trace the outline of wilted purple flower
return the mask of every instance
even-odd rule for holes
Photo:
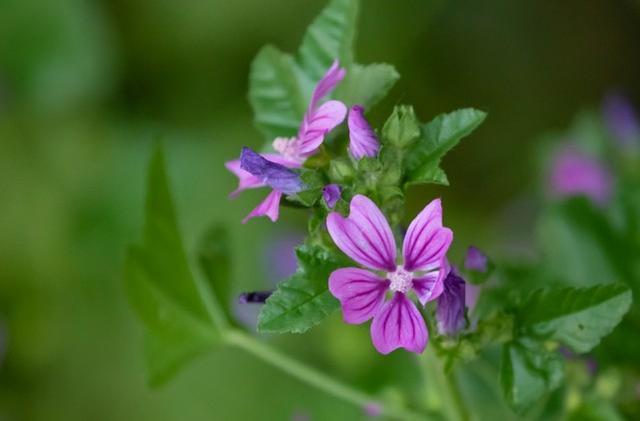
[[[333,209],[336,203],[341,197],[341,192],[340,187],[336,184],[329,184],[324,187],[322,191],[325,202],[330,209]]]
[[[303,189],[303,183],[299,174],[283,165],[268,160],[247,147],[243,147],[240,159],[240,168],[260,179],[262,183],[273,188],[273,189],[285,194],[293,194],[297,193]]]
[[[486,255],[478,248],[473,246],[469,246],[466,255],[464,263],[465,269],[469,270],[483,273],[488,270],[488,259]]]
[[[603,112],[606,124],[609,130],[616,140],[623,146],[637,145],[640,140],[640,125],[633,107],[629,100],[623,96],[618,94],[610,94],[605,99],[603,106]]]
[[[278,215],[280,211],[280,200],[283,194],[293,194],[302,190],[304,186],[299,174],[283,165],[267,159],[251,150],[250,148],[244,147],[240,156],[240,170],[254,178],[248,179],[243,174],[240,178],[240,184],[255,186],[270,186],[272,190],[263,201],[242,220],[242,223],[246,223],[249,219],[259,216],[267,215],[274,222],[278,219]],[[228,169],[230,163],[226,163]]]
[[[451,270],[444,280],[443,290],[442,294],[438,297],[436,315],[438,327],[438,331],[442,334],[449,335],[454,335],[460,331],[465,325],[464,310],[465,312],[465,281],[457,274],[455,270]]]
[[[596,159],[578,150],[574,147],[567,147],[557,153],[554,159],[549,181],[551,194],[557,197],[563,198],[578,195],[585,195],[599,205],[603,205],[607,203],[611,196],[613,187],[613,182],[611,174],[605,166]]]
[[[283,138],[276,138],[273,143],[274,149],[279,153],[275,154],[261,154],[264,159],[289,168],[300,168],[308,156],[313,155],[324,140],[324,136],[343,121],[346,115],[346,106],[338,101],[328,101],[321,105],[319,104],[345,76],[345,71],[336,60],[315,87],[309,106],[299,129],[297,137],[289,139]],[[244,189],[263,187],[271,184],[265,183],[264,177],[254,175],[242,168],[240,160],[233,160],[225,163],[226,168],[239,178],[239,186],[230,196],[235,197]],[[266,215],[273,221],[278,219],[280,199],[283,193],[289,194],[285,191],[275,189],[242,221],[245,222],[254,217]]]
[[[354,105],[349,112],[348,118],[349,136],[350,140],[349,145],[349,152],[354,159],[360,159],[364,157],[375,157],[379,149],[379,142],[375,133],[367,121],[364,116],[364,108],[359,105]]]
[[[362,195],[355,195],[350,204],[350,215],[346,218],[335,212],[330,213],[327,219],[327,228],[335,244],[349,257],[369,270],[352,267],[338,269],[331,274],[329,280],[329,290],[341,303],[345,323],[360,324],[372,318],[371,331],[372,342],[379,353],[386,354],[400,347],[412,352],[420,353],[426,348],[428,332],[423,318],[413,302],[406,295],[413,289],[422,305],[438,297],[442,291],[443,278],[446,274],[443,270],[444,259],[453,237],[452,231],[442,226],[442,212],[440,199],[432,200],[410,224],[403,242],[402,253],[404,264],[396,265],[396,243],[388,222],[374,202]],[[382,277],[372,271],[386,272],[386,276]],[[390,300],[385,299],[388,290],[393,294]]]

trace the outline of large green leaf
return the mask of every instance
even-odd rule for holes
[[[459,110],[446,114],[442,114],[423,126],[422,135],[408,154],[406,162],[407,172],[407,184],[426,183],[436,182],[442,184],[447,184],[445,173],[438,167],[442,157],[450,150],[459,143],[461,139],[467,136],[481,124],[486,117],[486,113],[478,110],[468,108]]]
[[[335,60],[339,59],[342,66],[349,68],[353,62],[353,48],[355,36],[358,10],[358,0],[332,0],[329,4],[308,27],[298,51],[297,60],[303,70],[312,81],[318,81]]]
[[[330,293],[328,289],[328,279],[331,272],[337,268],[347,266],[348,262],[345,258],[333,254],[323,248],[312,246],[302,246],[296,250],[299,266],[298,272],[286,281],[282,282],[268,300],[262,309],[258,319],[258,328],[261,332],[284,333],[302,333],[317,324],[339,308],[339,303]]]
[[[542,216],[537,227],[538,242],[542,251],[546,267],[552,276],[577,286],[585,286],[613,282],[625,282],[631,285],[635,283],[631,266],[635,260],[633,254],[633,247],[625,243],[624,239],[618,235],[602,213],[585,198],[580,197],[564,201],[549,207]]]
[[[383,99],[395,84],[400,77],[399,73],[392,65],[384,63],[375,63],[367,65],[354,64],[346,70],[348,70],[344,80],[336,89],[336,97],[344,102],[348,105],[359,104],[369,109]]]
[[[232,295],[230,265],[231,267],[229,236],[225,227],[220,225],[214,225],[207,230],[201,240],[198,249],[198,258],[201,270],[204,274],[211,293],[216,299],[224,313],[218,317],[230,320],[234,317],[231,312]]]
[[[252,62],[249,80],[249,100],[253,108],[255,123],[269,141],[279,136],[292,137],[297,133],[299,125],[306,108],[306,98],[296,75],[297,67],[292,57],[281,52],[273,46],[264,46]]]
[[[131,247],[128,252],[125,265],[125,281],[130,301],[147,329],[146,352],[150,384],[158,385],[170,378],[185,361],[210,348],[220,340],[220,321],[212,319],[210,306],[216,304],[213,299],[206,304],[202,299],[203,291],[196,282],[189,266],[182,242],[165,172],[163,152],[158,147],[153,156],[149,167],[143,241],[141,245]]]
[[[256,124],[269,142],[279,136],[291,137],[296,134],[314,87],[337,58],[347,71],[345,79],[338,85],[334,96],[348,104],[361,104],[367,108],[372,106],[385,96],[400,76],[392,66],[387,64],[377,64],[363,65],[355,63],[353,54],[358,6],[358,0],[333,0],[308,27],[295,58],[278,50],[270,45],[261,50],[252,63],[249,84],[249,98],[253,109]]]
[[[581,353],[587,352],[597,345],[604,336],[608,335],[619,322],[628,310],[631,303],[631,291],[625,285],[617,284],[611,284],[585,288],[560,288],[537,291],[530,297],[520,310],[518,317],[518,326],[526,332],[540,338],[556,340],[570,347],[575,351]]]
[[[556,352],[550,352],[543,348],[541,344],[532,340],[523,339],[506,344],[503,348],[500,370],[500,383],[504,399],[514,411],[521,413],[528,410],[547,394],[559,386],[563,378],[564,371],[560,355]]]

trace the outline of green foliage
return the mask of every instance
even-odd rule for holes
[[[297,133],[299,124],[305,110],[306,104],[297,80],[293,59],[272,46],[265,46],[258,54],[252,63],[249,79],[249,100],[253,109],[255,124],[269,141],[279,136],[292,137]]]
[[[233,316],[231,312],[232,293],[231,278],[231,260],[229,251],[231,247],[228,232],[223,226],[216,224],[207,230],[201,240],[197,252],[199,265],[205,276],[209,289],[216,299],[224,313],[227,320],[231,320]]]
[[[587,288],[561,288],[537,291],[522,307],[518,316],[518,325],[528,335],[544,339],[549,339],[559,341],[579,353],[587,352],[597,345],[604,336],[608,335],[620,321],[631,305],[631,291],[625,285],[617,284],[615,285],[604,285]]]
[[[305,186],[304,190],[294,195],[288,196],[289,199],[298,203],[306,207],[311,207],[315,205],[322,196],[322,190],[325,184],[325,181],[320,172],[315,170],[308,170],[304,169],[301,174],[301,178]]]
[[[382,140],[384,144],[389,144],[399,148],[406,147],[415,141],[421,135],[420,124],[414,112],[413,107],[401,105],[395,107],[391,115],[384,124],[382,131]]]
[[[633,261],[633,246],[627,244],[623,238],[618,235],[602,213],[597,210],[586,198],[580,197],[567,200],[549,207],[543,215],[537,227],[538,242],[551,275],[577,286],[589,285],[597,283],[624,282],[633,282],[632,270],[629,266]]]
[[[407,155],[406,163],[407,179],[406,184],[431,183],[448,184],[446,176],[439,166],[442,157],[481,124],[486,117],[486,113],[473,109],[462,109],[450,113],[440,115],[422,127],[422,135]]]
[[[399,74],[393,66],[385,63],[375,63],[367,65],[355,64],[347,68],[347,74],[344,80],[336,89],[336,97],[349,105],[354,104],[359,104],[364,106],[368,110],[385,97],[400,77]]]
[[[125,264],[125,281],[129,297],[138,315],[144,323],[147,331],[145,342],[149,381],[153,385],[160,385],[173,376],[179,367],[195,356],[211,348],[220,341],[224,321],[211,313],[209,305],[216,305],[214,297],[206,304],[202,298],[202,291],[190,269],[177,224],[177,218],[169,189],[162,150],[158,147],[154,153],[149,167],[143,241],[141,245],[130,247]]]
[[[323,320],[329,315],[339,308],[339,302],[329,293],[327,281],[331,272],[340,267],[346,267],[349,263],[341,256],[336,255],[321,247],[315,246],[301,246],[296,251],[299,269],[292,277],[280,284],[275,292],[267,301],[260,313],[258,321],[258,328],[260,332],[281,333],[303,333]]]
[[[297,61],[312,84],[319,80],[336,59],[340,60],[342,65],[350,67],[353,62],[353,48],[355,37],[358,8],[358,1],[352,0],[333,0],[308,27],[297,54]]]
[[[385,96],[400,76],[392,66],[387,64],[377,64],[363,65],[355,63],[353,52],[358,5],[358,0],[333,0],[321,13],[308,28],[295,58],[271,46],[264,47],[253,61],[249,81],[249,97],[254,113],[255,123],[268,142],[279,136],[291,137],[296,134],[314,87],[331,65],[336,58],[342,67],[346,68],[347,74],[336,90],[335,96],[347,104],[361,104],[367,108],[372,106]]]
[[[504,398],[511,408],[520,413],[527,411],[544,396],[559,386],[563,377],[563,368],[559,353],[546,350],[539,342],[526,339],[521,339],[504,345],[500,369],[500,383]]]

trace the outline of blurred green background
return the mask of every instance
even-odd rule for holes
[[[193,250],[202,231],[213,221],[223,221],[232,227],[234,250],[234,284],[238,290],[268,288],[274,281],[267,245],[298,234],[304,220],[294,212],[286,209],[277,228],[265,219],[242,225],[238,222],[262,198],[262,192],[248,192],[232,202],[225,199],[237,182],[221,165],[238,154],[241,145],[259,147],[263,140],[255,128],[246,95],[249,63],[262,44],[272,43],[289,52],[296,48],[305,28],[326,2],[322,1],[118,0],[1,0],[0,5],[0,225],[0,420],[59,420],[295,419],[357,419],[362,411],[307,387],[248,356],[231,350],[216,351],[194,363],[166,387],[151,391],[145,383],[140,326],[127,303],[121,279],[125,245],[137,239],[141,228],[144,175],[154,136],[165,140],[172,184],[187,245]],[[497,256],[526,253],[536,179],[534,155],[536,137],[547,130],[565,128],[578,109],[597,105],[609,89],[620,89],[633,98],[640,98],[640,5],[630,0],[513,1],[371,0],[363,1],[357,47],[359,62],[392,62],[403,76],[385,102],[373,109],[371,120],[378,128],[396,103],[413,103],[421,119],[469,105],[490,112],[486,123],[444,161],[452,187],[414,189],[410,215],[436,194],[444,196],[447,224],[457,232],[453,252],[458,257],[470,242]],[[370,392],[392,395],[415,392],[416,376],[410,356],[400,352],[383,359],[369,346],[368,327],[344,326],[336,314],[331,321],[303,336],[268,339],[279,347]],[[400,388],[380,391],[381,385],[391,382]]]

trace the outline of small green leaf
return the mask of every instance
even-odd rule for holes
[[[382,131],[382,136],[383,142],[401,148],[407,147],[419,137],[421,133],[420,128],[420,124],[414,112],[413,107],[402,105],[395,107],[391,115],[384,124]]]
[[[297,61],[306,74],[314,83],[320,79],[331,65],[335,59],[339,59],[342,67],[350,67],[353,62],[353,48],[358,10],[358,0],[333,0],[316,18],[307,29],[298,52]]]
[[[617,284],[611,284],[585,288],[560,288],[536,291],[522,307],[518,316],[518,326],[526,332],[540,338],[556,340],[568,346],[578,353],[588,352],[599,343],[602,338],[610,333],[620,321],[631,305],[631,291],[625,285]]]
[[[319,246],[301,246],[296,251],[299,268],[298,272],[290,278],[280,284],[275,292],[267,301],[260,313],[258,320],[258,330],[262,332],[279,333],[303,333],[323,320],[329,315],[339,308],[339,303],[331,294],[328,289],[328,279],[331,272],[340,267],[348,266],[349,262],[343,257],[336,255]]]
[[[500,368],[500,383],[504,399],[513,410],[519,413],[525,412],[533,406],[543,397],[558,387],[562,381],[564,373],[562,361],[559,353],[547,351],[542,345],[535,341],[523,339],[504,345]]]
[[[331,181],[340,184],[346,184],[350,183],[353,179],[355,175],[355,171],[350,159],[343,157],[338,157],[330,160],[329,166],[328,175]]]
[[[306,108],[306,100],[296,76],[296,65],[292,57],[281,52],[273,46],[264,46],[252,62],[249,80],[249,100],[253,109],[255,123],[270,143],[277,136],[291,137],[296,135],[301,120]]]
[[[399,73],[392,65],[384,63],[376,63],[367,65],[355,64],[349,68],[343,82],[337,87],[335,96],[347,104],[360,104],[368,110],[384,98],[400,77]]]
[[[311,207],[315,205],[322,195],[322,190],[325,184],[325,181],[320,172],[315,170],[302,169],[301,172],[301,178],[305,186],[305,190],[290,196],[287,198],[306,207]]]
[[[473,109],[461,109],[448,114],[440,115],[422,127],[422,136],[407,155],[406,165],[407,169],[407,184],[426,183],[436,182],[441,184],[447,180],[439,166],[442,157],[457,144],[463,138],[467,136],[481,124],[486,117],[486,113]]]
[[[125,282],[130,301],[146,327],[148,337],[146,343],[149,380],[152,385],[159,385],[168,379],[190,358],[207,350],[220,341],[220,326],[216,324],[201,297],[201,292],[188,264],[177,223],[177,219],[169,189],[162,150],[158,147],[153,156],[149,168],[143,242],[141,246],[134,246],[129,249],[125,264]]]

